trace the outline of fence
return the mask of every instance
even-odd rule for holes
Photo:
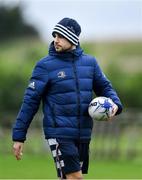
[[[117,116],[113,121],[109,122],[99,122],[95,121],[94,123],[94,127],[93,131],[91,144],[90,146],[91,158],[100,159],[122,159],[142,161],[142,140],[141,142],[142,136],[142,111],[133,109],[129,109],[129,110],[124,111],[121,115]],[[36,154],[47,153],[48,149],[47,143],[46,142],[42,136],[44,136],[42,131],[41,114],[37,114],[28,132],[28,136],[27,141],[25,147],[25,151],[28,153],[34,153]],[[11,129],[7,129],[4,125],[7,122],[3,123],[3,127],[4,128],[0,127],[0,152],[3,153],[11,153],[12,144],[11,137]],[[7,114],[7,118],[5,117],[5,121],[8,118],[14,119],[14,116]]]
[[[142,160],[142,140],[141,142],[142,134],[142,112],[137,110],[132,109],[128,111],[126,111],[121,115],[115,118],[115,120],[111,122],[95,122],[94,125],[93,140],[91,146],[92,157],[98,158],[117,159],[125,159],[134,160],[132,159]]]

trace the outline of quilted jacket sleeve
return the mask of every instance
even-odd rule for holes
[[[113,88],[111,83],[110,82],[106,77],[100,68],[96,60],[95,61],[95,67],[94,72],[93,87],[94,91],[97,96],[103,96],[111,98],[116,105],[118,106],[118,110],[116,114],[120,114],[122,110],[122,105],[118,96],[116,92]]]
[[[48,74],[46,68],[44,67],[44,63],[38,62],[33,71],[32,75],[30,79],[29,84],[25,92],[23,102],[21,108],[19,112],[15,123],[13,127],[13,141],[18,141],[23,142],[26,140],[26,136],[27,130],[31,122],[39,107],[42,95],[43,95],[45,89],[46,89],[48,81]]]

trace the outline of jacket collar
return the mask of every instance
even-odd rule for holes
[[[54,42],[53,41],[50,45],[49,50],[49,55],[53,56],[57,56],[57,57],[65,59],[67,58],[80,57],[78,56],[82,55],[83,51],[80,46],[79,44],[76,48],[77,49],[71,50],[73,51],[63,52],[58,52],[56,51],[54,46]]]

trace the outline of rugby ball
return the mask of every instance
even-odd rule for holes
[[[109,98],[105,97],[97,97],[95,98],[91,101],[89,105],[88,112],[90,116],[93,120],[102,121],[107,121],[112,113],[113,109],[113,105],[114,105],[113,101]]]

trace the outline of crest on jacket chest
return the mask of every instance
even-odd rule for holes
[[[65,78],[66,76],[65,71],[59,71],[57,74],[58,78]]]

